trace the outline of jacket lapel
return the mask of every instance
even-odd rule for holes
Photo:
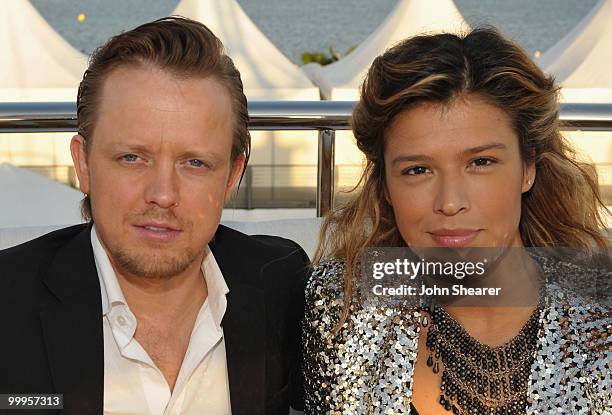
[[[232,415],[249,414],[264,414],[265,394],[265,368],[266,358],[265,335],[265,297],[261,282],[260,267],[244,248],[226,236],[221,226],[210,246],[228,286],[227,307],[222,323],[225,341]]]
[[[52,376],[56,392],[64,395],[64,414],[101,414],[103,407],[103,385],[104,373],[102,317],[100,288],[90,240],[91,226],[84,227],[79,234],[59,250],[44,276],[43,281],[58,300],[57,304],[40,312],[41,323]]]

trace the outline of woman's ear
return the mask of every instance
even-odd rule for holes
[[[383,193],[385,198],[387,202],[390,206],[393,206],[392,203],[386,182],[383,182]]]
[[[532,164],[525,165],[524,170],[522,188],[522,193],[529,191],[533,186],[535,182],[536,177],[536,173],[535,162],[530,163]]]

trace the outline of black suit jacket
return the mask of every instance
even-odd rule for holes
[[[59,230],[18,246],[0,252],[0,393],[60,393],[64,395],[64,411],[35,412],[83,415],[103,413],[104,357],[101,294],[90,238],[91,223]],[[303,398],[301,371],[300,323],[304,306],[304,286],[308,273],[308,257],[296,243],[282,238],[267,236],[249,236],[220,225],[210,246],[230,290],[227,296],[227,309],[222,322],[225,340],[232,414],[288,414],[290,401],[295,409],[301,409]]]

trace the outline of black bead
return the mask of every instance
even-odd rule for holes
[[[428,367],[434,366],[433,365],[433,359],[431,355],[428,358],[426,363]]]

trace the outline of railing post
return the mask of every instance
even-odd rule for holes
[[[317,186],[317,217],[323,216],[333,208],[334,189],[335,145],[335,130],[326,129],[319,131],[318,143]]]

